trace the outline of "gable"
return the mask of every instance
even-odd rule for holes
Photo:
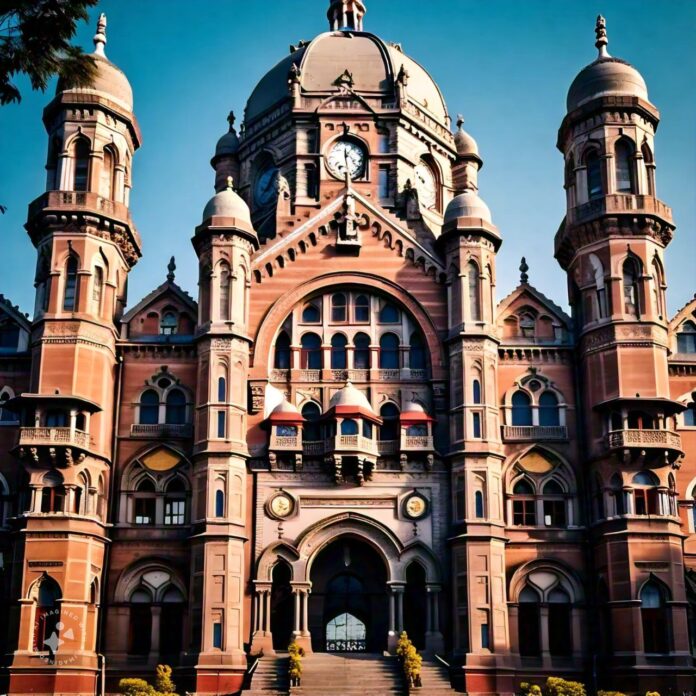
[[[17,306],[12,305],[3,295],[0,295],[0,354],[8,354],[28,351],[29,337],[31,329],[31,325],[27,315],[23,315]]]
[[[130,340],[140,340],[163,336],[192,336],[195,332],[197,317],[197,303],[176,284],[168,281],[160,286],[142,300],[123,317],[124,337]]]

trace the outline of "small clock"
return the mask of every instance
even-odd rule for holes
[[[278,168],[273,165],[270,165],[261,170],[257,175],[254,190],[254,202],[259,207],[264,207],[275,201],[278,193],[278,185],[277,178]]]
[[[435,207],[437,200],[437,184],[435,176],[431,168],[425,162],[421,162],[414,168],[415,187],[418,192],[419,201],[424,208],[429,209]]]
[[[295,501],[291,496],[284,492],[278,492],[267,502],[268,510],[271,514],[271,516],[282,519],[290,516],[293,512],[295,508]]]
[[[428,511],[428,502],[425,497],[418,493],[412,493],[404,500],[404,513],[409,519],[416,520],[421,519],[427,515]]]
[[[331,173],[335,176],[340,178],[344,178],[347,170],[352,180],[364,176],[366,159],[365,152],[361,146],[355,142],[348,140],[340,140],[334,144],[329,152],[327,159],[327,165]]]

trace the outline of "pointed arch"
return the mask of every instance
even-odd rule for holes
[[[614,149],[616,187],[617,193],[627,193],[631,194],[636,193],[635,178],[635,143],[626,136],[622,136],[616,141]]]

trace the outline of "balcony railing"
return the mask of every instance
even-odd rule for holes
[[[34,446],[38,445],[63,446],[72,446],[84,449],[88,449],[90,444],[90,437],[88,433],[80,430],[72,430],[68,427],[21,427],[19,434],[19,445],[27,445]]]
[[[290,369],[272,369],[271,372],[271,382],[288,382],[290,375]]]
[[[320,382],[321,370],[317,369],[302,369],[298,371],[297,377],[298,381],[309,382]]]
[[[165,437],[172,438],[186,438],[192,436],[192,428],[191,424],[131,424],[131,436],[141,436],[155,438]]]
[[[399,440],[381,440],[377,442],[378,452],[380,456],[390,455],[394,455],[399,453],[399,447],[400,443]]]
[[[652,213],[671,221],[672,217],[672,209],[661,201],[651,196],[627,194],[621,194],[617,193],[601,197],[575,207],[568,212],[568,222],[573,223],[582,222],[604,214],[638,212]]]
[[[405,451],[431,451],[434,449],[432,436],[414,436],[404,435],[401,439],[401,449]]]
[[[269,450],[288,451],[300,451],[303,447],[301,440],[301,436],[299,434],[292,436],[285,436],[271,435]]]
[[[325,451],[348,452],[364,452],[376,455],[378,454],[378,450],[376,441],[359,435],[342,435],[338,434],[333,438],[328,438],[325,442]]]
[[[302,444],[302,448],[303,454],[307,456],[311,456],[322,455],[324,452],[324,443],[323,439],[318,441],[304,441]]]
[[[46,208],[57,208],[84,209],[88,211],[97,211],[109,216],[125,221],[130,221],[130,215],[128,207],[122,203],[105,198],[94,192],[54,191],[49,191],[33,201],[29,207],[29,218],[33,217]]]
[[[378,380],[383,381],[396,381],[400,380],[401,376],[401,369],[379,369],[377,374]]]
[[[533,441],[556,440],[568,440],[568,435],[567,426],[539,426],[541,425],[533,426],[502,425],[502,434],[503,440],[510,441]]]
[[[608,445],[610,449],[617,449],[634,447],[649,448],[665,448],[681,450],[682,446],[680,434],[667,430],[649,430],[627,429],[612,431],[608,434]]]

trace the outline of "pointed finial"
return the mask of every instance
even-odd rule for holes
[[[461,113],[457,115],[457,117],[456,124],[459,130],[463,130],[464,121],[464,117]]]
[[[107,20],[105,13],[101,13],[98,20],[96,34],[94,35],[93,40],[95,47],[95,52],[97,55],[104,56],[105,54],[104,48],[107,42],[106,33]]]
[[[167,279],[168,282],[173,282],[175,278],[175,273],[176,267],[175,258],[176,257],[172,256],[167,267],[168,270]]]
[[[522,257],[520,267],[519,265],[520,275],[520,282],[523,284],[528,284],[529,277],[528,274],[529,267],[526,261],[525,257]]]
[[[229,190],[233,190],[233,177],[229,175],[226,179],[226,188]]]
[[[236,118],[233,110],[231,110],[228,115],[227,120],[229,124],[229,132],[235,133],[234,125]]]
[[[601,15],[597,16],[595,31],[596,35],[596,41],[595,45],[598,50],[598,59],[607,58],[610,56],[607,50],[608,41],[606,29],[606,19]]]

